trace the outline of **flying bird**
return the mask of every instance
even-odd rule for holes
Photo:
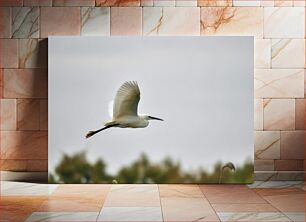
[[[163,119],[151,116],[143,115],[138,115],[138,104],[140,100],[140,91],[138,85],[136,81],[128,81],[121,86],[117,92],[113,106],[113,116],[111,120],[105,123],[104,127],[98,130],[90,131],[86,134],[86,139],[104,130],[112,127],[127,128],[143,128],[149,126],[149,120],[158,120],[163,121]]]

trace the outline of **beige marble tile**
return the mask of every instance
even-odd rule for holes
[[[24,6],[52,6],[52,0],[23,0],[24,4]]]
[[[41,38],[47,38],[48,36],[57,35],[79,35],[80,33],[80,8],[78,7],[42,7],[41,10]]]
[[[19,39],[19,67],[22,68],[47,68],[47,41],[46,39],[42,40],[36,39]]]
[[[272,39],[272,67],[275,68],[304,68],[305,66],[304,61],[305,63],[305,40],[303,39]]]
[[[294,129],[295,127],[295,100],[293,99],[264,99],[264,130],[285,130]]]
[[[304,159],[305,141],[305,131],[281,131],[281,159]]]
[[[257,171],[274,171],[274,160],[254,160],[255,164],[254,165],[254,170]]]
[[[216,221],[220,221],[219,220],[209,202],[204,198],[179,198],[171,197],[169,198],[161,198],[161,202],[164,222],[165,221]]]
[[[158,189],[157,185],[144,185],[136,184],[134,185],[130,184],[128,185],[113,185],[111,189],[106,198],[104,205],[106,207],[156,207],[160,206],[160,201],[159,196]]]
[[[233,6],[247,6],[252,7],[250,6],[255,6],[259,7],[261,3],[261,1],[259,0],[233,0]]]
[[[269,39],[255,39],[254,44],[254,54],[255,62],[254,67],[257,68],[270,68],[271,66],[271,40]]]
[[[40,102],[38,99],[18,99],[17,102],[17,130],[39,130],[39,126]]]
[[[153,6],[156,7],[173,7],[175,6],[175,2],[177,1],[173,0],[153,0]]]
[[[40,130],[48,130],[48,100],[43,99],[45,100],[40,100],[40,119],[39,123],[40,127]]]
[[[12,12],[12,37],[15,38],[38,38],[39,36],[39,30],[40,12],[38,7],[13,7]]]
[[[190,7],[196,7],[197,5],[197,0],[176,0],[175,2],[175,6]]]
[[[192,35],[196,36],[200,35],[200,9],[196,7],[167,7],[163,8],[159,7],[143,7],[143,35]]]
[[[270,204],[266,203],[261,203],[259,204],[212,204],[212,206],[216,212],[276,212],[279,211]]]
[[[296,99],[295,102],[295,129],[300,130],[306,129],[305,128],[305,99]]]
[[[27,171],[32,172],[47,172],[48,170],[48,161],[47,159],[45,160],[27,160]]]
[[[255,131],[254,134],[254,141],[255,159],[280,159],[280,132],[278,131]]]
[[[140,4],[142,4],[140,5],[144,7],[153,6],[153,4],[154,0],[141,0]]]
[[[236,221],[234,222],[241,221],[263,221],[268,222],[272,221],[279,222],[285,221],[283,222],[290,222],[291,220],[283,214],[280,212],[220,212],[222,213],[218,213],[218,217],[220,218],[222,222],[225,221]]]
[[[33,159],[35,156],[35,159],[47,159],[48,154],[47,141],[47,132],[25,131],[1,131],[1,156],[5,159]]]
[[[4,69],[4,97],[9,98],[47,98],[47,69]]]
[[[16,124],[17,120],[16,116],[16,100],[14,99],[1,99],[0,102],[1,117],[0,126],[1,126],[0,129],[3,130],[16,130]]]
[[[117,7],[120,6],[125,7],[140,6],[140,0],[96,0],[96,6],[114,6],[112,7],[117,6]]]
[[[267,7],[271,6],[272,8],[274,5],[274,0],[261,0],[261,6]]]
[[[97,36],[109,36],[110,34],[110,8],[108,7],[82,7],[81,10],[81,35],[86,36],[92,35]]]
[[[231,0],[198,0],[198,6],[202,6],[206,7],[211,6],[209,7],[218,6],[222,6],[226,7],[227,6],[231,6],[233,5],[233,1]]]
[[[303,171],[304,169],[304,165],[303,160],[275,160],[275,170],[278,171]]]
[[[289,7],[293,6],[293,0],[274,0],[274,6],[277,7]]]
[[[186,185],[172,184],[161,184],[163,185],[158,185],[159,190],[159,194],[161,198],[169,198],[171,197],[176,198],[180,197],[181,198],[204,198],[204,196],[199,187],[197,186],[199,185],[192,185],[184,184]]]
[[[201,34],[204,35],[232,35],[252,35],[258,38],[262,38],[263,34],[263,8],[257,7],[201,7]]]
[[[11,25],[12,15],[11,8],[9,7],[0,7],[0,38],[10,38],[11,36]]]
[[[298,7],[264,7],[264,37],[267,38],[304,38],[305,26],[305,9]]]
[[[262,130],[263,128],[263,100],[261,99],[254,99],[254,130]]]
[[[304,94],[304,86],[303,82],[304,76],[304,69],[256,69],[254,77],[255,97],[258,98],[303,98]]]
[[[141,35],[142,33],[142,8],[140,7],[112,7],[111,10],[111,22],[110,27],[111,31],[111,35]]]
[[[95,6],[95,0],[53,0],[53,6]]]
[[[293,6],[298,7],[305,7],[306,6],[306,2],[303,0],[293,0]]]
[[[18,68],[18,40],[14,39],[0,39],[0,68]]]

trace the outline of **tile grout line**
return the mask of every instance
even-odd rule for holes
[[[164,219],[162,206],[160,193],[160,189],[159,184],[156,184],[157,186],[159,199],[161,212],[162,220],[164,222]]]

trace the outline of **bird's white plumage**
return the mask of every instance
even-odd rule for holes
[[[138,85],[136,81],[128,81],[130,82],[125,82],[119,89],[116,94],[113,109],[113,118],[117,119],[124,116],[137,116],[137,111],[138,105],[140,98],[140,91]]]

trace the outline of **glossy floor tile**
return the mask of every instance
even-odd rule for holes
[[[27,221],[58,221],[96,221],[96,220],[98,216],[99,212],[35,212],[29,216],[26,220]]]
[[[270,204],[269,203],[251,204],[253,203],[249,204],[244,203],[242,204],[228,203],[226,204],[211,204],[215,211],[218,212],[277,212],[278,210]]]
[[[184,185],[168,184],[164,184],[162,185],[158,185],[160,196],[161,198],[166,197],[179,197],[198,198],[203,198],[204,196],[200,189],[199,189],[198,185]]]
[[[218,215],[222,222],[223,221],[246,221],[250,222],[257,221],[266,221],[264,222],[273,221],[278,221],[276,222],[284,221],[288,222],[291,221],[290,219],[283,214],[279,212],[263,212],[259,213],[255,212],[243,212],[235,213],[228,212],[224,213],[218,213]]]
[[[49,195],[53,193],[53,191],[60,185],[54,184],[41,184],[29,183],[15,182],[1,181],[1,196],[38,196]]]
[[[159,207],[103,207],[98,218],[98,221],[163,221],[162,217],[161,208]]]
[[[283,212],[288,218],[295,222],[304,221],[305,221],[306,217],[305,219],[305,212]]]

